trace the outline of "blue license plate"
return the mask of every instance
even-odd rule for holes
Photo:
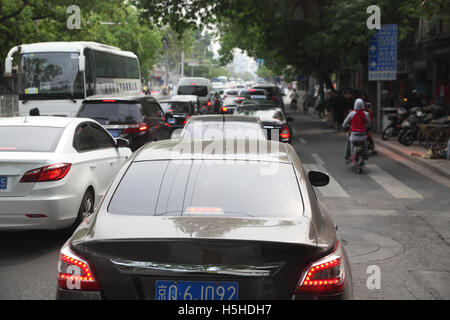
[[[155,297],[156,300],[238,300],[238,282],[214,282],[206,281],[208,282],[194,281],[174,281],[158,280],[156,282]]]
[[[5,190],[7,187],[7,177],[2,177],[4,176],[0,177],[0,190]]]
[[[252,94],[251,99],[256,99],[254,100],[261,99],[265,99],[265,96],[261,95],[253,95]]]
[[[117,130],[108,130],[111,135],[115,138],[119,137],[119,130],[115,129]]]
[[[174,118],[168,118],[168,123],[171,124],[175,124],[176,123],[176,119]]]

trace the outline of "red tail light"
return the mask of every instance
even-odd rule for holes
[[[188,123],[186,122],[190,119],[191,115],[187,115],[185,118],[184,122],[183,123],[184,125]]]
[[[227,113],[228,109],[227,107],[221,107],[221,112],[226,113]]]
[[[209,108],[212,104],[211,101],[208,101],[207,105],[208,105]]]
[[[57,181],[61,180],[67,175],[71,168],[71,164],[65,163],[61,164],[56,164],[35,169],[29,171],[24,174],[20,181],[21,183],[34,182],[38,182]]]
[[[278,101],[277,100],[276,96],[272,96],[270,99],[270,100],[274,101]]]
[[[128,126],[123,132],[123,134],[128,134],[132,133],[141,132],[148,130],[148,125],[145,123],[139,123],[141,124],[128,125]]]
[[[290,131],[289,127],[285,125],[285,127],[284,125],[281,131],[280,136],[283,139],[289,139],[290,137]]]
[[[58,278],[58,285],[60,289],[89,291],[99,291],[100,287],[95,278],[93,270],[87,261],[78,256],[70,250],[66,243],[61,250],[58,266],[59,277]]]
[[[115,103],[116,101],[117,100],[108,99],[110,100],[106,99],[101,101],[104,103]]]
[[[315,262],[308,266],[301,279],[295,292],[295,294],[333,294],[341,292],[345,289],[345,271],[341,247],[339,242],[337,242],[334,252],[328,256]]]

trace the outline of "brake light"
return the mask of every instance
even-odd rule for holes
[[[333,253],[309,265],[305,272],[304,272],[300,281],[295,291],[295,294],[335,294],[343,291],[345,287],[345,272],[341,247],[339,241],[337,241],[335,249]]]
[[[183,123],[184,125],[188,123],[186,122],[190,119],[191,115],[187,115],[185,118],[184,122]]]
[[[95,278],[93,270],[87,261],[78,256],[70,250],[66,243],[61,250],[58,266],[58,270],[59,274],[58,279],[58,286],[62,289],[88,291],[100,291],[100,287]]]
[[[283,139],[289,139],[290,137],[290,131],[289,127],[285,125],[285,127],[284,125],[281,131],[280,136]]]
[[[211,101],[208,101],[207,105],[208,105],[209,108],[212,104]]]
[[[110,99],[106,99],[101,101],[104,103],[114,103],[117,101],[115,100]]]
[[[228,108],[226,107],[221,107],[221,112],[222,112],[226,113],[228,110]]]
[[[57,181],[61,180],[67,175],[71,168],[71,164],[64,163],[62,164],[55,164],[31,170],[25,173],[23,177],[21,178],[20,183],[38,182]]]
[[[145,123],[139,123],[141,124],[128,125],[126,129],[123,132],[123,134],[128,134],[132,133],[141,132],[148,130],[148,125]]]

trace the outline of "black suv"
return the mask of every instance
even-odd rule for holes
[[[132,97],[104,98],[92,98],[84,100],[78,112],[77,117],[84,118],[90,118],[100,123],[115,138],[123,138],[128,140],[130,149],[134,151],[149,142],[159,140],[170,139],[170,129],[165,118],[164,113],[156,99],[150,96],[130,96]]]

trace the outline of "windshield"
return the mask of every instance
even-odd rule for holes
[[[283,113],[280,108],[273,108],[265,107],[259,108],[255,106],[250,107],[240,108],[239,108],[235,111],[235,115],[240,115],[251,116],[260,118],[261,121],[266,122],[270,122],[277,121],[281,122],[285,120]]]
[[[203,160],[193,163],[187,159],[174,162],[162,161],[155,161],[133,162],[114,193],[108,208],[109,212],[114,214],[137,215],[187,215],[192,212],[209,213],[202,210],[195,210],[195,208],[214,208],[214,212],[223,217],[291,218],[302,216],[303,212],[302,198],[293,168],[291,164],[276,163],[278,170],[276,175],[270,175],[262,174],[261,168],[270,164],[269,163],[250,161],[242,163],[231,160],[218,164],[214,161]],[[257,197],[259,201],[248,201]]]
[[[21,56],[19,76],[19,92],[21,100],[38,99],[60,99],[75,98],[80,99],[84,98],[84,84],[83,73],[78,71],[79,57],[79,53],[66,53],[53,52],[51,53],[26,53]]]
[[[180,86],[178,90],[178,95],[192,95],[204,97],[208,95],[208,90],[206,86]]]
[[[0,152],[54,152],[59,141],[64,128],[33,126],[0,126]]]
[[[170,113],[181,114],[190,113],[191,111],[189,105],[189,103],[183,102],[167,102],[163,103],[160,103],[162,110],[163,108],[164,113]]]
[[[198,121],[191,121],[186,126],[182,138],[185,139],[226,139],[224,138],[232,139],[236,138],[243,139],[247,138],[251,139],[266,140],[266,137],[259,123],[245,122],[235,122],[227,121],[229,122]]]
[[[132,103],[128,104],[124,103],[93,103],[89,104],[83,104],[78,114],[78,118],[89,118],[95,120],[101,124],[132,124],[136,123],[141,122],[142,118],[141,108],[140,104]]]

